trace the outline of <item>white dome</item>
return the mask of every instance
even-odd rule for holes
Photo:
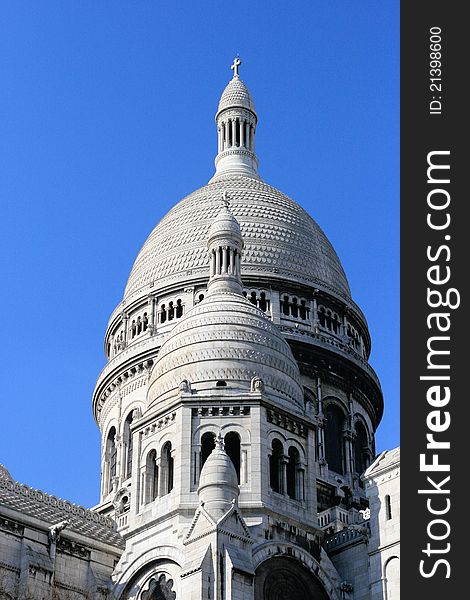
[[[200,474],[198,489],[198,494],[200,501],[204,504],[204,508],[215,518],[219,518],[225,514],[230,508],[231,504],[238,499],[239,491],[237,476],[234,465],[225,450],[221,439],[216,438],[215,447],[204,464]]]
[[[230,210],[239,222],[244,242],[244,250],[242,260],[242,279],[251,278],[297,282],[325,289],[350,300],[350,290],[344,271],[332,246],[319,226],[295,201],[261,180],[246,176],[225,174],[189,195],[173,207],[153,230],[139,253],[131,271],[124,294],[124,300],[147,295],[149,291],[156,292],[169,285],[178,284],[184,287],[209,278],[209,269],[207,250],[207,242],[210,228],[220,211],[223,192],[227,191],[230,201]]]
[[[249,90],[245,83],[236,75],[228,84],[224,90],[220,99],[218,107],[218,113],[227,108],[239,107],[247,109],[255,113],[255,108],[253,99]]]
[[[246,392],[250,391],[252,378],[259,377],[263,381],[266,393],[276,401],[293,409],[303,409],[303,389],[300,384],[299,369],[289,346],[278,329],[263,313],[240,294],[225,292],[216,292],[207,296],[202,302],[191,309],[188,313],[174,328],[160,350],[150,376],[147,398],[150,406],[178,393],[180,383],[187,379],[196,390],[215,390],[217,382],[222,381]]]

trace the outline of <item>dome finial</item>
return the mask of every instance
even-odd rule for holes
[[[239,77],[238,70],[239,67],[242,63],[241,59],[240,59],[238,53],[237,55],[234,59],[232,66],[231,64],[231,69],[234,71],[233,78],[238,77]]]
[[[224,445],[225,447],[224,440],[224,436],[223,438],[220,428],[215,437],[215,448],[219,450],[224,450]]]

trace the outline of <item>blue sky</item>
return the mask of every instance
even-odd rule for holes
[[[103,339],[108,317],[121,298],[132,263],[150,231],[173,204],[211,178],[217,140],[214,119],[219,96],[231,76],[230,65],[236,52],[242,57],[241,75],[253,93],[258,113],[257,148],[262,178],[297,200],[315,218],[331,240],[346,270],[354,298],[368,318],[373,344],[371,362],[381,380],[385,398],[385,415],[377,434],[377,451],[399,445],[399,1],[199,2],[161,2],[148,0],[6,1],[0,5],[0,157],[2,342],[0,346],[2,422],[0,440],[0,458],[17,480],[90,507],[99,500],[100,436],[91,414],[91,396],[95,380],[104,363]]]

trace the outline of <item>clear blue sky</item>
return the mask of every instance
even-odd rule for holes
[[[368,318],[373,344],[371,361],[382,382],[386,409],[377,437],[378,451],[399,445],[399,0],[264,2],[160,2],[156,0],[4,1],[0,7],[0,105],[1,301],[1,406],[0,458],[17,480],[88,506],[98,502],[100,437],[91,413],[91,396],[95,380],[104,363],[103,338],[109,315],[120,300],[134,259],[152,228],[174,203],[210,179],[217,142],[214,120],[218,99],[231,74],[229,67],[237,51],[244,62],[239,72],[253,93],[259,117],[256,146],[263,178],[298,201],[317,220],[335,246],[349,279],[354,297]]]

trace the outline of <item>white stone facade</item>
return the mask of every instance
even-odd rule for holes
[[[364,474],[367,494],[370,503],[371,519],[371,538],[369,543],[371,600],[399,600],[400,596],[400,448],[394,450],[382,452]]]

